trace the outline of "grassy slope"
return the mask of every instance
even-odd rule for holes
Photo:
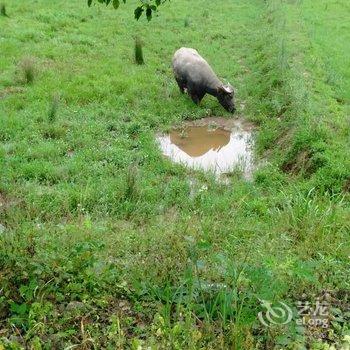
[[[333,97],[337,99],[339,103],[349,106],[350,98],[350,72],[349,65],[345,63],[350,57],[350,25],[347,17],[350,10],[350,3],[346,2],[330,1],[324,3],[320,2],[304,1],[302,8],[303,17],[308,25],[308,35],[315,45],[316,56],[319,61],[314,64],[321,64],[326,73],[326,83],[330,85],[334,91]]]
[[[311,301],[324,289],[334,290],[334,299],[343,299],[350,286],[347,278],[349,217],[348,195],[340,193],[349,174],[348,139],[348,79],[333,85],[327,77],[347,74],[339,63],[348,50],[336,50],[340,57],[332,56],[332,64],[313,65],[315,59],[325,62],[327,46],[321,33],[312,34],[313,2],[281,6],[273,0],[265,6],[259,0],[222,2],[222,11],[216,12],[216,3],[177,1],[165,6],[160,16],[147,25],[131,20],[132,5],[122,6],[117,13],[103,8],[88,9],[84,3],[59,1],[49,5],[42,0],[8,5],[9,18],[1,18],[1,44],[5,55],[1,55],[0,157],[0,222],[6,227],[1,236],[0,260],[2,292],[0,296],[1,336],[36,346],[42,342],[60,348],[73,344],[89,347],[137,347],[140,342],[164,348],[271,348],[276,344],[302,344],[318,337],[307,330],[297,332],[292,327],[267,330],[259,326],[256,316],[260,309],[258,299],[297,301],[304,292]],[[246,106],[245,114],[260,125],[257,141],[258,151],[270,161],[257,172],[254,184],[238,178],[229,186],[217,183],[207,174],[193,173],[163,159],[155,146],[154,131],[164,130],[186,118],[198,118],[204,115],[224,115],[221,108],[212,98],[206,98],[199,109],[178,93],[169,65],[174,49],[183,45],[195,47],[212,63],[219,75],[233,82],[238,90],[238,105]],[[19,63],[26,56],[33,57],[37,71],[32,86],[21,83]],[[133,65],[133,38],[137,34],[144,39],[146,66]],[[57,116],[49,118],[50,105],[54,94],[61,96]],[[338,2],[329,7],[327,14],[336,16],[344,5]],[[335,331],[335,339],[341,338],[346,329],[340,321]],[[225,283],[229,288],[216,290],[210,283]],[[196,179],[192,192],[188,178]],[[83,301],[85,305],[75,304],[71,301]],[[191,26],[183,26],[186,17]],[[278,338],[285,332],[288,338]]]

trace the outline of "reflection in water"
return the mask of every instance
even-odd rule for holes
[[[193,168],[202,169],[215,172],[217,174],[227,173],[238,167],[243,173],[246,178],[250,177],[252,170],[252,139],[250,131],[239,129],[230,132],[222,129],[211,130],[206,126],[188,126],[183,134],[178,131],[173,131],[168,135],[162,135],[158,137],[158,141],[162,150],[163,154],[169,157],[175,162],[184,164]]]
[[[210,132],[206,126],[200,126],[194,127],[187,128],[184,135],[182,135],[177,131],[173,131],[170,135],[170,139],[171,143],[175,145],[190,156],[193,157],[197,157],[201,156],[206,153],[211,149],[217,152],[224,146],[228,144],[230,140],[230,132],[222,129],[217,129]]]

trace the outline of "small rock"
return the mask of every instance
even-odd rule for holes
[[[67,312],[68,311],[72,311],[81,310],[85,309],[85,304],[82,302],[77,301],[73,301],[69,303],[68,304],[66,307]]]
[[[12,343],[20,344],[21,342],[21,337],[13,335],[12,334],[9,338],[9,341]]]

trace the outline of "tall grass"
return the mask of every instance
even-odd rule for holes
[[[20,63],[20,68],[23,82],[29,85],[33,83],[35,79],[36,70],[35,66],[35,62],[33,58],[29,57],[25,57]]]
[[[136,37],[135,40],[134,52],[135,56],[135,61],[138,65],[142,65],[144,64],[143,49],[143,45],[142,40],[138,37]]]
[[[138,192],[138,182],[137,184],[138,171],[137,166],[133,164],[128,167],[126,178],[125,199],[129,200],[133,200],[137,198]]]
[[[48,118],[49,122],[53,122],[56,120],[58,108],[59,108],[59,103],[60,99],[58,94],[54,94],[51,99],[48,112]]]
[[[8,16],[6,10],[6,5],[3,3],[1,3],[0,6],[0,15],[3,16],[7,17]]]

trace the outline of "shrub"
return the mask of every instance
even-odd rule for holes
[[[0,15],[3,16],[7,17],[8,16],[6,11],[6,7],[5,4],[1,3],[3,4],[0,4]]]
[[[143,51],[142,42],[138,36],[135,40],[135,59],[136,63],[140,65],[144,64]]]

